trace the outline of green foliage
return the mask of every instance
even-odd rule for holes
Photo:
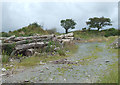
[[[106,37],[113,36],[120,35],[120,33],[118,32],[119,31],[113,28],[111,28],[106,31],[104,36]],[[118,33],[119,33],[119,34],[118,35]]]
[[[63,50],[59,50],[56,52],[58,52],[60,56],[65,56],[66,55],[64,51]]]
[[[86,22],[87,26],[88,24],[90,28],[98,28],[98,32],[100,28],[101,29],[103,28],[101,27],[108,26],[112,25],[111,22],[110,18],[106,18],[102,17],[98,18],[99,17],[95,17],[93,18],[89,18],[89,21]]]
[[[6,55],[10,55],[15,47],[15,44],[8,44],[10,45],[5,45],[2,49],[2,53],[6,53]]]
[[[31,36],[35,34],[43,35],[48,34],[48,32],[42,29],[42,26],[35,22],[36,23],[33,23],[27,26],[17,30],[10,32],[8,33],[11,35],[16,35],[16,37],[21,36],[25,36],[23,37],[27,36]]]
[[[76,24],[74,21],[75,20],[69,19],[65,19],[67,20],[61,20],[61,25],[64,29],[65,27],[66,33],[68,33],[68,29],[71,29],[69,28],[74,29]]]
[[[86,31],[86,28],[82,28],[82,31]]]
[[[74,37],[79,38],[86,39],[93,38],[106,37],[112,36],[116,36],[120,35],[120,34],[119,30],[112,28],[108,29],[102,30],[101,31],[93,30],[87,31],[89,30],[84,31],[84,32],[80,30],[76,31],[74,31]]]
[[[107,73],[104,73],[103,76],[100,77],[100,79],[101,81],[97,83],[118,83],[118,62],[115,62],[115,63],[109,66],[110,67],[106,69]]]
[[[109,28],[108,31],[115,31],[117,29],[113,28]]]
[[[16,57],[20,58],[24,56],[22,54],[17,54],[19,55]]]
[[[40,27],[42,28],[43,26],[40,25],[36,22],[33,23],[28,26]]]
[[[7,63],[9,60],[9,56],[7,55],[2,55],[2,63]]]
[[[55,47],[54,44],[55,46],[55,42],[51,41],[50,40],[46,49],[46,52],[53,52]]]
[[[0,35],[0,36],[5,37],[10,37],[11,35],[9,33],[5,32],[1,32]]]

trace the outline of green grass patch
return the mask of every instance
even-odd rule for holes
[[[100,77],[100,79],[101,81],[97,83],[118,83],[118,62],[115,62],[115,63],[109,66],[106,71],[108,71],[104,73],[103,76]]]
[[[5,64],[3,63],[8,63],[9,61],[9,57],[11,56],[6,55],[2,55],[2,63]]]

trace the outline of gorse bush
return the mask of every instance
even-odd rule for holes
[[[65,56],[66,55],[64,51],[62,49],[57,51],[58,52],[60,56]]]
[[[12,35],[16,35],[16,37],[21,36],[33,36],[34,34],[45,35],[49,33],[43,29],[43,26],[39,25],[39,24],[35,22],[25,27],[23,27],[20,29],[9,32],[8,34]]]
[[[14,49],[15,48],[15,44],[8,44],[10,45],[5,45],[2,49],[2,53],[4,54],[5,52],[6,55],[10,55]]]
[[[118,32],[119,34],[118,30],[116,30],[112,28],[110,29],[107,30],[109,31],[106,31],[104,36],[106,37],[113,36],[118,36],[119,35]]]
[[[5,37],[10,37],[11,35],[9,33],[5,32],[1,32],[0,35],[0,36]]]

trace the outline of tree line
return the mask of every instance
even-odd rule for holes
[[[111,20],[112,19],[103,17],[97,18],[99,17],[92,17],[94,18],[89,18],[89,20],[85,23],[90,27],[88,29],[90,30],[92,28],[97,28],[98,30],[98,31],[104,27],[107,26],[111,26],[112,24],[111,25]],[[77,23],[73,20],[71,19],[67,19],[65,20],[61,20],[61,25],[65,30],[66,34],[67,34],[69,29],[74,29],[76,24]],[[83,28],[84,31],[86,28]]]

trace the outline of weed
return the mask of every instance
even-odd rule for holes
[[[9,56],[7,55],[2,55],[2,63],[7,63],[9,60]]]

